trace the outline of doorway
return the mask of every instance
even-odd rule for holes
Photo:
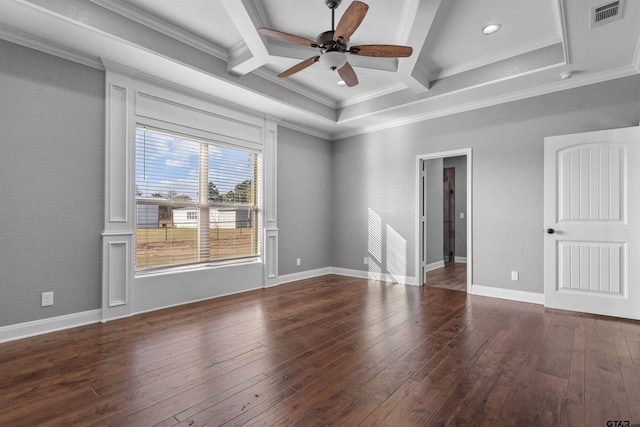
[[[416,274],[418,285],[435,285],[470,292],[472,283],[472,223],[471,218],[472,184],[472,165],[471,148],[458,150],[417,156],[417,201],[418,235],[416,239]]]
[[[443,258],[445,265],[451,263],[455,262],[455,243],[456,239],[455,202],[455,167],[443,167]]]

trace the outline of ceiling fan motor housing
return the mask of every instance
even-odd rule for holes
[[[343,40],[336,41],[333,39],[334,35],[334,31],[330,30],[331,31],[326,31],[318,35],[317,40],[317,44],[323,49],[330,51],[338,51],[342,52],[346,51],[347,47],[346,41],[341,41]]]
[[[325,0],[326,5],[331,9],[335,9],[336,8],[340,5],[341,1],[342,0]]]

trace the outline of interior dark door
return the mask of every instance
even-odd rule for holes
[[[445,263],[454,262],[455,256],[455,168],[443,168],[443,224],[444,228],[443,233],[443,253]]]

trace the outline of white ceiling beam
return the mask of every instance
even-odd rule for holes
[[[406,0],[402,13],[397,38],[399,44],[404,44],[415,47],[412,57],[404,58],[399,61],[398,72],[405,84],[413,91],[417,93],[424,92],[429,89],[430,82],[428,76],[420,70],[425,67],[419,67],[418,60],[420,52],[426,41],[437,12],[441,4],[441,0]]]
[[[553,7],[556,23],[556,30],[562,41],[565,61],[566,65],[571,64],[567,33],[567,29],[566,14],[563,0],[555,0],[553,3]]]
[[[228,70],[231,74],[238,75],[245,75],[251,72],[267,63],[269,55],[267,50],[256,28],[262,26],[260,14],[256,8],[254,3],[250,1],[230,0],[219,0],[230,17],[232,22],[239,32],[244,41],[230,49],[228,53]]]

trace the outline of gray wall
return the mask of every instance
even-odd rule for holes
[[[285,128],[279,126],[278,131],[277,213],[278,211],[279,243],[278,263],[279,275],[283,275],[326,267],[330,266],[331,208],[329,203],[331,199],[331,144],[326,140]],[[296,258],[301,258],[301,266],[296,266]]]
[[[416,192],[415,155],[473,147],[473,284],[543,293],[543,142],[545,136],[638,125],[640,98],[640,76],[625,78],[454,115],[335,141],[332,150],[334,185],[332,196],[333,234],[332,266],[362,270],[362,256],[366,255],[367,241],[367,208],[374,209],[385,223],[393,227],[407,243],[407,275],[415,275],[415,196]],[[512,282],[509,275],[512,270],[520,271],[520,281]]]
[[[101,307],[101,236],[104,214],[104,73],[100,71],[0,40],[0,135],[2,152],[0,156],[0,305],[0,326],[95,309]],[[54,307],[40,307],[41,295],[45,291],[55,291]]]
[[[425,174],[426,181],[425,185],[426,189],[426,206],[427,222],[426,226],[427,230],[426,243],[426,263],[430,264],[444,261],[443,250],[443,241],[444,237],[443,228],[443,158],[425,160],[426,169]]]
[[[444,157],[443,167],[447,168],[451,167],[455,168],[455,257],[467,257],[467,221],[466,217],[467,213],[467,165],[466,156]],[[460,213],[464,213],[465,218],[460,218]]]
[[[474,284],[542,292],[542,160],[544,136],[637,125],[640,114],[640,76],[627,78],[331,142],[279,127],[278,168],[279,271],[281,275],[331,266],[364,271],[363,258],[368,255],[368,210],[380,217],[386,236],[393,237],[393,248],[384,248],[383,253],[394,253],[394,266],[403,264],[397,257],[404,256],[408,276],[415,273],[415,155],[473,146],[474,176]],[[0,40],[0,147],[0,219],[0,326],[100,308],[101,293],[101,236],[104,212],[104,80],[103,72]],[[40,308],[41,292],[55,291],[55,306]],[[520,270],[520,282],[510,282],[510,270]],[[295,266],[295,258],[302,258],[302,267]]]

